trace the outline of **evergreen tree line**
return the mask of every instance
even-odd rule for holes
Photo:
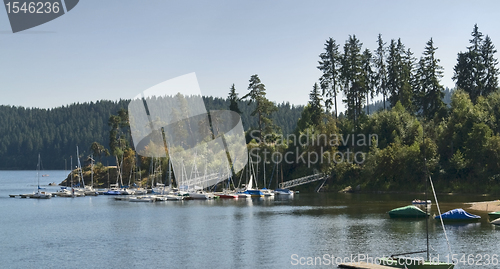
[[[113,156],[109,146],[113,127],[111,116],[119,117],[118,112],[122,109],[127,109],[129,100],[111,101],[106,100],[89,103],[77,103],[52,109],[28,108],[12,106],[0,106],[0,170],[12,170],[23,169],[30,170],[36,168],[37,154],[41,154],[43,169],[70,169],[71,155],[73,159],[73,166],[77,165],[76,158],[76,146],[79,146],[81,161],[96,150],[102,152],[100,159],[95,159],[105,164],[116,165],[116,158],[112,156],[106,157],[103,151],[107,150]],[[283,132],[292,132],[295,128],[297,121],[304,107],[291,105],[287,103],[276,104],[277,110],[270,117]],[[243,101],[237,101],[241,111],[243,125],[246,130],[257,126],[257,120],[250,115],[256,104],[248,105]],[[210,97],[203,97],[207,110],[229,109],[230,100],[224,98]],[[130,141],[129,134],[123,139]],[[119,138],[119,134],[115,133],[115,137]]]
[[[319,55],[319,68],[323,73],[310,92],[310,101],[305,107],[297,126],[296,134],[313,133],[320,134],[326,130],[330,130],[327,134],[336,133],[345,137],[349,135],[377,135],[376,143],[342,143],[326,149],[312,146],[300,146],[303,152],[326,156],[338,151],[360,152],[364,154],[363,162],[357,164],[352,155],[343,160],[317,163],[313,167],[331,175],[327,187],[337,191],[347,186],[359,186],[366,190],[424,191],[426,174],[432,176],[438,191],[488,193],[500,193],[500,92],[498,86],[498,72],[495,46],[489,37],[482,34],[475,25],[471,34],[470,45],[465,52],[458,52],[453,78],[457,85],[453,91],[447,90],[440,84],[443,69],[435,55],[437,49],[432,38],[427,42],[422,56],[417,61],[410,49],[406,49],[401,40],[391,40],[388,46],[378,35],[378,48],[373,52],[362,50],[361,42],[353,35],[345,42],[343,54],[339,50],[339,45],[331,38],[326,41],[324,52]],[[374,113],[366,105],[369,99],[377,95],[382,95],[381,109]],[[345,97],[342,101],[347,105],[346,115],[337,116],[338,97],[341,90]],[[303,167],[289,164],[290,176],[305,174]],[[314,140],[311,145],[324,144]],[[316,136],[317,140],[325,139]]]
[[[443,67],[439,65],[440,60],[436,56],[437,47],[431,37],[427,42],[422,56],[417,60],[410,48],[406,48],[401,39],[391,39],[389,43],[383,41],[381,33],[377,39],[377,47],[373,52],[367,48],[363,49],[363,44],[354,34],[348,37],[341,52],[340,45],[333,38],[329,38],[325,44],[323,53],[321,53],[318,67],[323,73],[319,80],[320,93],[318,97],[326,111],[333,113],[335,117],[339,114],[338,105],[340,93],[345,97],[341,100],[347,106],[346,117],[355,122],[364,114],[370,114],[369,108],[370,100],[377,96],[382,96],[384,109],[395,106],[398,101],[407,111],[430,119],[437,114],[441,117],[445,116],[444,88],[440,83],[443,73]],[[454,69],[455,73],[453,78],[456,82],[456,86],[468,93],[475,104],[479,96],[485,96],[498,89],[498,70],[496,66],[498,62],[494,55],[496,51],[490,37],[481,33],[475,24],[472,34],[472,38],[466,52],[458,52],[457,63]]]

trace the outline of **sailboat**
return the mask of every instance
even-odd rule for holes
[[[265,197],[274,197],[275,194],[272,189],[266,188],[266,177],[265,173],[266,169],[265,168],[265,162],[266,164],[265,160],[263,163],[264,169],[263,167],[264,183],[264,188],[260,189],[260,190],[264,196]],[[258,165],[257,166],[258,168]]]
[[[454,269],[454,263],[441,262],[438,260],[431,260],[429,250],[429,222],[426,218],[426,223],[427,249],[423,251],[419,251],[407,253],[392,255],[387,258],[380,258],[381,265],[398,268],[415,269]],[[425,167],[427,176],[426,177],[426,189],[430,182],[438,211],[444,233],[450,254],[450,257],[452,252],[448,240],[437,198],[432,179],[430,175],[427,170],[426,159],[424,159]],[[417,254],[420,253],[426,253],[426,259],[418,258],[406,257],[403,255]],[[426,205],[425,209],[424,216],[428,216],[427,207]],[[426,197],[427,195],[427,189],[426,191]],[[425,156],[425,150],[424,153]]]
[[[257,189],[253,189],[253,175],[250,175],[249,184],[248,182],[247,189],[242,193],[249,195],[253,198],[254,197],[263,197],[264,195],[261,191]]]
[[[276,188],[274,191],[275,195],[282,197],[293,197],[294,193],[293,191],[288,189]],[[276,184],[278,187],[278,173],[279,175],[278,167],[278,163],[276,163],[276,172],[277,170],[276,177]],[[281,182],[283,185],[283,175],[282,166],[281,169]]]
[[[85,186],[84,190],[84,194],[87,196],[97,196],[98,194],[98,192],[93,188],[94,184],[93,180],[94,170],[94,162],[93,155],[90,156],[91,166],[91,185],[89,186]]]
[[[37,189],[30,198],[43,199],[48,199],[52,197],[53,196],[49,193],[44,191],[40,191],[41,189],[39,180],[40,174],[40,169],[41,163],[40,154],[38,154],[37,174]]]
[[[228,176],[229,174],[227,181],[227,188],[223,189],[222,192],[213,193],[221,199],[236,199],[239,197],[236,191],[230,189],[232,178],[230,170],[228,168]],[[234,187],[234,183],[233,181],[233,185]]]

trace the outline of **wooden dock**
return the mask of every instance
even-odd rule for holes
[[[12,198],[20,197],[21,198],[32,198],[34,194],[32,193],[30,194],[20,194],[18,195],[14,194],[10,194],[9,197]]]
[[[355,262],[353,263],[343,263],[338,265],[339,268],[362,269],[394,269],[394,267],[387,266],[369,263],[361,262]]]

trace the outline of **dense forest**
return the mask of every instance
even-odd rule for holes
[[[374,50],[363,48],[363,43],[354,35],[349,36],[342,47],[332,38],[328,38],[317,60],[322,76],[305,91],[310,93],[307,106],[294,106],[287,103],[277,104],[266,98],[266,87],[257,74],[251,75],[247,91],[238,93],[233,84],[229,89],[228,99],[209,97],[204,98],[207,109],[228,109],[240,113],[247,136],[247,142],[259,186],[274,187],[277,181],[297,178],[319,171],[329,176],[324,189],[334,192],[352,185],[366,191],[424,191],[426,176],[432,176],[437,190],[443,192],[500,193],[500,91],[498,87],[498,61],[495,57],[496,50],[490,37],[483,35],[475,24],[471,34],[470,45],[458,53],[453,78],[456,84],[455,89],[445,89],[440,81],[443,75],[443,68],[436,57],[437,47],[432,38],[421,44],[425,51],[418,59],[400,38],[385,42],[379,33]],[[29,169],[34,167],[37,152],[41,152],[45,168],[60,169],[79,144],[83,157],[93,152],[101,162],[101,156],[109,155],[110,165],[120,159],[124,176],[137,165],[146,172],[152,160],[142,157],[138,163],[129,135],[127,100],[117,102],[101,101],[96,103],[76,104],[50,110],[0,106],[0,169]],[[314,186],[302,186],[303,190],[314,189]],[[340,102],[347,108],[340,112]],[[165,159],[160,169],[167,169]]]
[[[110,116],[118,113],[119,109],[126,109],[130,100],[120,100],[118,101],[101,101],[86,103],[78,103],[52,109],[29,108],[9,106],[0,106],[0,169],[5,170],[28,169],[26,170],[36,169],[38,152],[41,156],[43,169],[70,169],[70,156],[76,157],[76,146],[79,146],[80,156],[85,157],[91,154],[91,144],[96,142],[109,148],[110,127],[108,123]],[[295,106],[288,103],[276,104],[277,110],[272,116],[272,120],[277,123],[283,132],[288,133],[294,130],[303,108],[302,106]],[[254,105],[247,106],[243,101],[239,101],[239,106],[242,111],[242,120],[245,130],[257,126],[257,120],[249,115]],[[222,98],[204,97],[205,104],[208,110],[229,109],[229,100]],[[115,165],[115,158],[109,157],[103,157],[101,161],[105,164]],[[74,158],[73,167],[77,164]]]
[[[316,133],[316,141],[302,149],[310,156],[334,156],[331,161],[318,162],[315,167],[331,176],[327,188],[338,190],[346,186],[358,186],[364,190],[405,191],[424,190],[426,174],[432,176],[438,191],[457,192],[500,193],[500,93],[498,87],[498,62],[495,56],[496,50],[489,36],[483,36],[476,24],[471,34],[470,45],[462,52],[458,52],[453,79],[456,83],[456,88],[450,96],[445,98],[446,91],[440,83],[443,71],[435,54],[437,49],[431,37],[427,42],[422,56],[418,59],[404,45],[401,39],[393,39],[387,44],[379,34],[376,50],[362,49],[362,44],[354,35],[349,37],[341,52],[337,43],[331,38],[326,41],[325,51],[321,53],[318,68],[324,73],[312,89],[310,99],[298,124],[297,133]],[[368,100],[377,95],[382,96],[382,109],[368,116],[363,106]],[[352,136],[348,144],[341,140],[333,144],[325,143],[329,138],[319,136],[323,133],[336,133],[343,137]],[[337,104],[339,100],[347,106],[347,112],[337,117]],[[304,166],[291,165],[289,170],[299,175]],[[336,151],[345,155],[335,155]],[[366,136],[373,140],[365,141]],[[340,92],[344,98],[340,100]]]

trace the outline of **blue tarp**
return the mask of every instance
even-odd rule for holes
[[[481,217],[467,212],[460,208],[461,209],[454,209],[444,213],[441,216],[443,220],[463,220],[480,219]],[[434,218],[436,219],[440,219],[439,215]]]

